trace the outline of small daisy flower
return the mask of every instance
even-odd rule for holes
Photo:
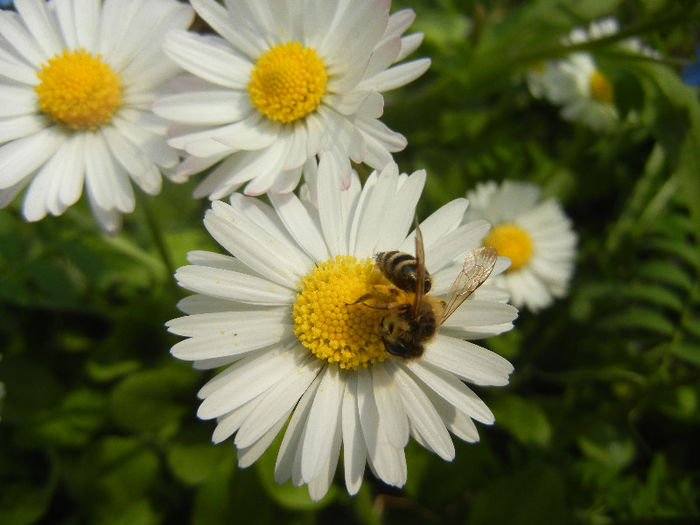
[[[0,97],[4,101],[0,113],[0,207],[7,206],[23,188],[28,185],[23,204],[23,216],[30,221],[40,220],[48,214],[60,215],[81,197],[83,186],[96,220],[105,231],[115,233],[121,226],[121,214],[134,211],[134,195],[129,179],[151,196],[160,192],[161,170],[174,168],[179,161],[177,152],[167,145],[164,121],[152,114],[150,106],[163,85],[181,70],[160,52],[161,41],[169,30],[188,27],[194,17],[191,8],[174,0],[64,0],[16,0],[16,12],[0,11],[0,53],[3,66],[0,75]]]
[[[410,437],[445,460],[452,460],[456,452],[449,432],[470,443],[479,439],[474,421],[492,425],[494,415],[463,381],[482,386],[507,384],[513,367],[506,359],[467,340],[485,337],[511,329],[518,311],[506,303],[507,294],[485,282],[445,321],[419,358],[407,359],[390,354],[379,329],[381,322],[394,319],[387,304],[371,303],[366,295],[386,291],[397,304],[416,297],[395,287],[376,269],[373,255],[395,249],[412,254],[416,243],[409,231],[426,176],[424,171],[399,175],[396,165],[390,162],[381,173],[373,172],[362,189],[354,173],[348,191],[341,191],[332,177],[318,177],[317,206],[292,194],[269,194],[273,207],[235,192],[228,203],[215,201],[203,220],[208,232],[231,256],[199,251],[188,253],[189,265],[176,271],[177,283],[196,294],[183,299],[177,306],[188,315],[167,322],[170,332],[189,338],[176,344],[170,352],[202,369],[228,367],[200,389],[199,418],[218,420],[212,439],[217,444],[234,435],[241,469],[256,461],[286,425],[276,462],[275,478],[280,484],[290,479],[296,487],[306,483],[312,500],[323,498],[332,482],[342,445],[346,487],[351,495],[360,489],[366,464],[385,483],[399,487],[406,483],[407,469],[404,451]],[[479,246],[490,225],[482,220],[461,224],[468,202],[457,198],[421,223],[427,269],[432,276],[431,298],[445,295],[461,269],[466,254]],[[502,272],[508,261],[498,258],[493,274]]]
[[[614,102],[614,87],[607,75],[599,68],[593,56],[586,52],[575,52],[562,59],[547,61],[532,68],[526,76],[529,89],[534,98],[543,98],[556,105],[562,106],[561,115],[565,120],[582,123],[595,131],[604,132],[612,130],[619,122],[620,117]],[[563,43],[576,44],[607,37],[618,32],[619,28],[616,19],[609,17],[591,23],[588,29],[580,28],[573,29]],[[630,38],[614,44],[618,49],[633,53],[658,57],[658,53],[643,45],[640,39]]]
[[[266,0],[226,2],[225,7],[212,0],[191,0],[196,12],[221,36],[201,35],[182,31],[172,32],[164,46],[165,52],[195,77],[179,81],[178,93],[159,100],[154,107],[156,113],[174,122],[170,144],[189,154],[177,172],[182,178],[217,165],[195,190],[195,197],[223,198],[245,184],[246,195],[292,191],[298,184],[305,163],[322,156],[321,171],[328,176],[339,176],[343,187],[350,185],[351,161],[380,169],[406,146],[406,139],[378,120],[384,111],[382,92],[407,84],[424,73],[431,62],[426,58],[396,65],[421,44],[422,34],[402,35],[416,16],[409,8],[389,15],[390,0],[323,1],[301,0]]]
[[[511,264],[504,274],[497,277],[497,283],[511,293],[511,302],[518,307],[524,306],[534,312],[550,305],[554,298],[563,297],[573,272],[577,238],[572,229],[571,221],[567,218],[559,204],[553,200],[541,201],[541,190],[535,185],[512,181],[505,181],[499,186],[493,181],[477,185],[476,189],[467,194],[471,206],[465,217],[469,220],[486,219],[492,224],[492,229],[484,240],[484,244],[496,248],[499,254],[510,259]]]

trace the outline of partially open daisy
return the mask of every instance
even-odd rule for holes
[[[513,368],[504,358],[465,339],[481,338],[509,330],[518,311],[506,303],[506,293],[485,283],[444,323],[419,358],[407,359],[390,354],[378,328],[391,311],[363,299],[366,293],[392,287],[376,269],[373,254],[393,249],[413,253],[415,236],[409,232],[426,174],[421,171],[401,176],[392,162],[380,174],[372,173],[362,190],[355,174],[347,191],[341,191],[331,178],[318,178],[317,207],[291,193],[270,195],[273,207],[235,192],[230,205],[216,200],[203,219],[207,230],[233,256],[197,251],[187,255],[191,264],[176,271],[178,284],[197,294],[186,298],[177,305],[188,315],[168,322],[170,332],[189,338],[176,344],[170,353],[203,369],[228,366],[201,389],[200,419],[218,419],[212,440],[217,444],[235,434],[239,466],[247,467],[259,458],[287,424],[277,458],[275,478],[280,484],[290,479],[295,486],[308,484],[311,499],[323,498],[331,484],[342,444],[347,491],[353,495],[360,489],[366,462],[378,478],[391,485],[402,486],[408,476],[404,451],[410,436],[440,457],[451,461],[456,453],[449,432],[470,443],[479,440],[473,420],[489,425],[495,420],[490,410],[463,381],[479,385],[506,385]],[[432,274],[431,296],[443,296],[461,270],[465,255],[479,246],[490,225],[482,220],[461,224],[467,202],[459,198],[440,209],[421,223],[428,271]],[[508,261],[498,259],[493,274],[502,272]]]
[[[161,40],[169,30],[188,27],[193,17],[191,8],[174,0],[58,0],[48,3],[43,0],[16,0],[17,12],[0,11],[0,53],[3,66],[0,75],[0,178],[0,208],[5,206],[28,184],[22,214],[30,221],[40,220],[47,214],[60,215],[80,198],[84,186],[94,216],[104,230],[115,233],[121,225],[121,214],[133,211],[134,197],[129,178],[148,194],[158,194],[161,186],[161,170],[176,167],[179,154],[165,143],[165,122],[151,113],[150,106],[164,84],[181,70],[160,51]]]
[[[323,1],[307,0],[266,0],[225,2],[225,8],[213,0],[191,0],[196,12],[221,36],[201,35],[183,31],[173,32],[164,45],[165,52],[194,76],[179,85],[181,92],[158,101],[153,110],[176,123],[170,144],[190,154],[178,171],[184,177],[218,164],[194,191],[197,197],[223,198],[246,183],[245,194],[290,192],[297,186],[305,163],[319,155],[328,159],[320,165],[326,176],[339,176],[343,187],[350,184],[351,160],[380,170],[406,143],[405,138],[380,122],[384,103],[381,92],[407,84],[425,72],[430,62],[426,58],[392,66],[415,50],[423,39],[419,33],[401,37],[415,17],[408,9],[389,15],[390,0]]]
[[[511,259],[511,265],[504,273],[496,278],[497,283],[506,288],[511,295],[511,302],[518,307],[524,306],[533,311],[549,306],[555,298],[564,296],[574,269],[577,239],[569,220],[558,203],[552,199],[542,201],[540,189],[535,185],[512,181],[505,181],[499,186],[494,182],[480,184],[467,194],[471,206],[465,217],[469,220],[486,219],[493,225],[483,244],[496,248],[499,254]]]

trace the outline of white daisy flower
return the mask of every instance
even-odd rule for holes
[[[24,217],[30,221],[40,220],[48,214],[60,215],[80,198],[84,186],[94,216],[104,230],[114,234],[121,226],[121,214],[134,211],[134,197],[129,178],[148,194],[158,194],[161,186],[161,169],[175,168],[179,159],[176,151],[166,144],[164,122],[151,113],[150,106],[163,84],[180,71],[160,50],[161,41],[169,30],[188,27],[193,17],[192,8],[172,0],[55,0],[16,0],[16,12],[0,11],[0,99],[0,207],[5,207],[28,184],[23,206]]]
[[[606,74],[599,69],[593,56],[586,52],[575,52],[562,59],[546,61],[529,70],[526,76],[530,92],[536,98],[543,98],[556,105],[562,106],[561,115],[565,120],[582,123],[595,131],[605,132],[613,129],[619,123],[620,117],[614,102],[614,87]],[[610,36],[618,32],[619,27],[616,19],[609,17],[591,23],[588,28],[574,28],[563,42],[566,44],[577,44]],[[616,42],[613,46],[623,51],[656,57],[660,55],[643,44],[640,39],[631,38]]]
[[[332,177],[318,178],[318,208],[292,193],[270,195],[272,207],[235,192],[229,204],[216,200],[203,219],[208,232],[233,256],[198,251],[187,254],[190,264],[175,272],[179,285],[197,294],[184,299],[177,306],[188,315],[167,322],[170,332],[189,338],[176,344],[170,352],[202,369],[228,366],[200,389],[199,418],[218,420],[212,441],[219,443],[235,434],[239,466],[244,468],[257,461],[283,427],[287,427],[276,459],[275,478],[280,484],[290,479],[295,486],[307,484],[312,500],[323,498],[333,479],[342,444],[346,488],[351,495],[360,489],[366,462],[378,478],[398,488],[406,482],[407,470],[404,450],[410,437],[449,462],[456,454],[449,432],[470,443],[479,439],[473,420],[489,425],[495,421],[492,412],[463,381],[483,386],[507,384],[513,367],[506,359],[467,340],[484,337],[510,330],[518,311],[507,303],[505,291],[482,285],[442,326],[438,334],[425,344],[421,358],[407,359],[389,354],[386,334],[379,329],[396,318],[390,314],[416,296],[392,285],[374,266],[372,255],[389,250],[414,251],[414,234],[408,235],[425,178],[425,171],[399,175],[397,166],[390,162],[380,174],[373,172],[362,189],[354,173],[348,191],[340,191]],[[482,220],[461,224],[468,201],[457,198],[421,223],[428,271],[432,274],[431,297],[445,295],[461,269],[466,254],[479,246],[490,225]],[[395,302],[393,308],[371,298],[383,294]],[[493,274],[502,272],[508,261],[499,258]]]
[[[402,35],[416,16],[409,8],[389,15],[390,0],[323,1],[309,0],[239,0],[225,2],[225,7],[212,0],[191,0],[196,12],[221,36],[201,35],[183,31],[172,32],[163,47],[166,53],[194,76],[179,83],[181,92],[157,101],[154,112],[176,123],[169,143],[190,155],[178,169],[182,178],[219,164],[195,190],[195,197],[223,198],[246,183],[245,194],[258,195],[268,192],[288,192],[297,187],[305,162],[321,157],[321,172],[340,177],[343,188],[350,184],[351,160],[380,170],[407,141],[378,120],[384,111],[382,92],[407,84],[425,72],[431,62],[426,58],[393,66],[419,47],[423,34]]]
[[[570,221],[564,213],[561,206],[553,199],[542,201],[540,189],[536,185],[506,180],[499,186],[493,181],[477,185],[476,190],[468,192],[470,207],[466,215],[467,220],[485,219],[493,225],[483,244],[496,248],[498,254],[510,258],[511,264],[505,273],[496,278],[497,284],[504,287],[511,295],[511,302],[518,307],[525,306],[533,312],[549,306],[555,298],[564,296],[573,272],[577,238]]]

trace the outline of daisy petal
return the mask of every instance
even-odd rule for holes
[[[320,384],[307,419],[302,451],[302,478],[308,483],[318,476],[331,454],[334,432],[327,432],[326,428],[335,429],[340,415],[342,398],[344,390],[344,383],[339,376],[338,367],[327,367],[323,373]]]
[[[513,370],[513,366],[505,359],[499,355],[470,342],[439,334],[436,338],[426,349],[423,360],[427,363],[451,372],[472,384],[483,385],[502,386],[508,384],[509,376]]]

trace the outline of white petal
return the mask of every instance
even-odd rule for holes
[[[461,439],[469,443],[474,443],[479,441],[479,436],[477,428],[472,419],[461,412],[430,389],[421,387],[421,390],[426,394],[437,411],[448,430]]]
[[[392,377],[395,382],[407,415],[412,425],[426,442],[431,450],[447,461],[453,461],[455,454],[454,446],[444,423],[432,403],[401,365],[395,362],[389,367],[392,371]]]
[[[496,353],[469,342],[449,336],[438,334],[436,338],[427,346],[423,355],[423,361],[442,369],[476,385],[504,386],[508,384],[508,377],[513,371],[513,366],[505,359]]]
[[[394,201],[398,179],[398,167],[393,163],[389,163],[376,178],[376,182],[372,184],[366,183],[362,198],[358,205],[356,216],[356,224],[353,224],[353,235],[350,239],[355,239],[355,245],[352,253],[360,257],[368,257],[376,253],[378,240],[382,229],[385,225],[383,218],[386,211],[388,202],[392,202],[392,205],[397,205]]]
[[[112,121],[113,125],[122,136],[140,150],[144,152],[153,162],[159,166],[167,168],[175,167],[179,159],[175,150],[168,146],[163,136],[158,135],[148,130],[144,122],[132,122],[123,118],[119,118],[115,117]],[[139,116],[145,115],[141,112]]]
[[[15,0],[15,6],[22,18],[25,25],[40,47],[42,52],[45,57],[50,57],[59,52],[64,48],[54,19],[52,15],[44,2],[38,2],[22,0]]]
[[[130,142],[111,126],[104,126],[103,131],[104,135],[111,152],[120,164],[129,175],[143,191],[151,195],[155,195],[160,192],[162,179],[159,170],[147,155],[140,149]]]
[[[362,483],[366,462],[367,450],[362,432],[357,403],[357,372],[348,372],[348,377],[342,405],[342,427],[345,483],[349,494],[354,495],[358,492]]]
[[[252,66],[250,62],[237,56],[231,51],[225,49],[212,37],[206,37],[179,30],[174,30],[167,35],[162,48],[166,54],[186,70],[195,75],[215,84],[237,90],[245,90],[250,77]]]
[[[493,414],[483,402],[463,383],[453,375],[436,368],[424,362],[425,359],[406,362],[405,366],[421,381],[428,387],[458,409],[476,420],[486,424],[491,424],[495,421]]]
[[[269,197],[275,209],[290,235],[291,235],[302,249],[315,261],[326,261],[330,256],[318,224],[313,219],[296,195],[292,193],[282,194],[271,193]]]
[[[100,35],[102,31],[100,15],[101,11],[101,2],[98,0],[84,0],[80,2],[71,2],[73,6],[73,15],[78,46],[82,47],[89,51],[97,50],[100,39]]]
[[[334,432],[340,416],[342,398],[345,385],[337,366],[327,366],[322,378],[307,419],[302,450],[302,459],[301,472],[303,480],[308,483],[319,475],[321,470],[330,458],[333,442]]]
[[[249,415],[254,412],[260,402],[260,398],[254,398],[237,408],[218,418],[217,419],[217,425],[212,436],[212,441],[216,444],[220,443],[234,434]]]
[[[468,205],[468,201],[462,198],[458,198],[449,202],[440,208],[420,223],[421,232],[423,236],[426,249],[432,248],[437,239],[440,239],[457,228],[461,223]],[[415,232],[413,231],[405,240],[398,249],[401,251],[413,251],[415,244]]]
[[[308,483],[309,496],[312,501],[320,501],[327,493],[333,480],[334,475],[337,467],[340,448],[342,441],[341,421],[337,420],[335,428],[331,430],[332,436],[330,451],[326,464],[322,467],[318,475]]]
[[[159,116],[182,123],[186,123],[202,125],[219,125],[240,120],[246,116],[251,110],[247,93],[228,90],[212,90],[192,92],[171,95],[158,99],[153,105],[153,111]]]
[[[318,183],[317,187],[319,207],[320,223],[328,249],[331,254],[348,254],[347,230],[347,219],[344,215],[341,203],[341,194],[338,190],[338,181],[328,160],[323,156],[319,164]]]
[[[366,82],[364,82],[357,88],[365,88],[370,87],[377,91],[382,92],[394,89],[400,87],[409,83],[421,76],[429,68],[431,63],[430,59],[424,58],[400,64],[392,67],[374,76]]]
[[[401,486],[405,483],[406,475],[406,468],[405,457],[403,448],[397,448],[391,445],[387,439],[383,423],[379,417],[372,390],[371,377],[369,371],[365,369],[358,370],[357,405],[364,439],[367,446],[367,452],[370,465],[377,476],[386,483],[395,486]]]
[[[238,451],[238,464],[239,468],[247,468],[260,458],[262,455],[272,443],[277,435],[284,425],[288,418],[291,411],[291,409],[283,415],[277,421],[263,436],[249,447],[240,449]]]
[[[302,396],[298,403],[290,420],[281,444],[276,461],[275,472],[275,481],[280,484],[285,482],[292,477],[296,455],[303,436],[307,417],[317,390],[321,380],[321,374],[319,374]]]
[[[223,357],[238,356],[278,344],[285,344],[293,339],[293,327],[289,325],[282,325],[277,319],[255,319],[255,322],[249,321],[245,324],[236,325],[232,327],[230,323],[222,325],[221,333],[217,333],[210,335],[197,335],[176,343],[171,349],[171,354],[178,359],[189,360],[193,361]],[[208,314],[197,314],[189,317],[224,315],[220,313],[210,313]],[[178,332],[182,331],[178,323],[172,330]],[[240,312],[229,312],[230,315]]]
[[[258,305],[277,305],[292,304],[295,299],[296,291],[286,287],[279,286],[267,280],[241,273],[223,269],[210,268],[192,265],[179,268],[175,273],[175,277],[179,285],[191,291],[200,293],[214,297]]]
[[[258,396],[290,373],[294,372],[296,368],[296,363],[289,351],[293,347],[283,348],[278,347],[243,359],[232,365],[225,371],[202,387],[200,394],[204,399],[198,410],[197,414],[200,419],[209,419],[220,416],[240,406],[244,403]],[[294,349],[298,343],[294,342]]]
[[[191,3],[198,13],[214,30],[231,44],[239,51],[243,53],[253,61],[257,60],[258,56],[266,49],[266,42],[256,33],[242,24],[237,24],[230,11],[228,11],[222,6],[212,0],[192,0]]]
[[[260,402],[254,413],[244,421],[237,435],[235,441],[236,447],[245,448],[250,446],[272,427],[282,417],[290,412],[317,376],[323,363],[317,358],[300,355],[298,359],[299,363],[298,369],[284,378],[261,396]]]
[[[27,220],[31,221],[43,218],[47,211],[54,215],[58,215],[65,211],[66,207],[75,203],[81,194],[84,175],[84,166],[82,162],[81,142],[77,136],[65,142],[37,173],[29,188],[25,198],[23,212]]]
[[[373,392],[378,413],[378,416],[386,430],[387,438],[391,445],[397,448],[403,448],[407,445],[409,437],[408,421],[397,385],[390,376],[384,366],[374,364],[371,368]]]
[[[13,186],[30,174],[45,162],[49,157],[53,155],[65,139],[64,135],[54,128],[54,127],[44,129],[38,133],[16,140],[0,146],[0,190]]]
[[[20,17],[5,11],[0,11],[0,33],[4,38],[5,42],[13,47],[15,51],[37,69],[41,68],[41,65],[47,58],[45,53],[40,48],[36,40],[24,26],[21,21]]]
[[[228,205],[218,201],[213,203],[212,208],[206,212],[204,222],[206,228],[215,240],[244,263],[259,274],[278,284],[292,288],[300,282],[300,278],[308,272],[311,264],[305,265],[300,261],[299,254],[290,249],[285,239],[280,235],[272,235],[244,218],[232,213],[232,208]]]
[[[85,183],[90,190],[98,206],[106,210],[111,210],[115,209],[125,213],[133,211],[135,203],[132,189],[125,172],[116,163],[107,146],[106,139],[102,133],[89,133],[84,133],[85,141],[84,157],[86,170]]]

